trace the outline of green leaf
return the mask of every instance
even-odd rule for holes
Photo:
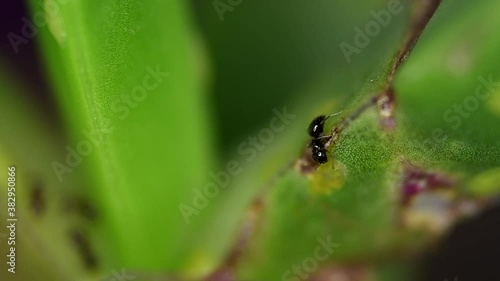
[[[32,0],[33,14],[44,13],[48,24],[38,31],[43,53],[62,113],[69,137],[66,149],[75,151],[78,155],[61,164],[67,166],[70,172],[60,174],[63,181],[75,175],[80,175],[85,179],[83,192],[90,196],[102,214],[93,242],[105,268],[122,267],[149,269],[174,270],[185,246],[183,238],[189,228],[179,211],[179,203],[190,198],[191,188],[202,184],[211,161],[210,119],[193,60],[195,56],[191,40],[194,36],[190,26],[189,15],[184,1],[75,1]]]
[[[400,193],[400,182],[404,177],[400,170],[404,160],[430,171],[441,171],[458,180],[455,190],[459,198],[467,198],[469,190],[479,183],[483,186],[476,193],[491,195],[494,188],[492,172],[475,181],[467,181],[480,173],[500,166],[500,144],[498,140],[498,118],[496,101],[497,87],[491,93],[492,99],[481,103],[455,130],[442,115],[475,93],[476,86],[481,85],[480,75],[485,78],[498,72],[496,61],[492,59],[500,46],[494,34],[500,23],[494,12],[498,4],[488,1],[473,5],[464,1],[447,4],[431,23],[396,80],[396,92],[398,97],[397,130],[391,136],[380,130],[375,110],[369,110],[346,130],[331,152],[346,172],[345,181],[329,194],[321,194],[314,190],[310,180],[290,170],[264,198],[266,209],[262,215],[262,223],[238,271],[241,280],[277,280],[283,278],[283,274],[312,255],[319,238],[331,237],[332,241],[340,245],[322,264],[363,264],[382,267],[395,262],[403,255],[410,257],[419,249],[425,248],[437,237],[420,229],[402,228],[396,223],[402,219]],[[202,247],[210,257],[195,255],[185,271],[202,272],[203,265],[217,264],[231,247],[237,236],[236,227],[251,199],[264,186],[270,170],[277,172],[279,167],[290,159],[299,157],[301,148],[307,141],[305,129],[314,116],[312,108],[311,94],[296,103],[289,111],[297,114],[297,118],[278,139],[259,155],[258,163],[246,164],[246,175],[234,179],[231,188],[221,197],[214,215],[219,220],[210,223],[215,228],[203,237]],[[337,90],[323,91],[326,101],[322,114],[344,110],[346,115],[359,105],[381,85],[379,81],[369,84],[346,103],[338,102],[341,96]],[[427,144],[426,139],[434,137],[436,128],[441,128],[447,139],[439,143]],[[329,177],[336,172],[331,166],[318,171]],[[221,246],[214,241],[229,241]],[[464,10],[468,11],[466,16],[461,14]],[[321,86],[314,89],[330,89]]]

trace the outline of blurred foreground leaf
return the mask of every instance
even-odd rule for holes
[[[42,43],[42,52],[59,101],[70,141],[66,147],[68,157],[64,163],[50,163],[61,180],[65,181],[78,173],[84,179],[85,193],[91,196],[102,216],[92,240],[93,246],[103,260],[103,268],[125,267],[142,269],[173,270],[185,246],[182,241],[188,227],[178,209],[179,202],[190,198],[191,187],[199,185],[206,176],[211,152],[210,123],[200,85],[195,73],[191,43],[192,35],[186,3],[182,1],[73,1],[33,0],[31,4],[34,15],[43,13],[48,24],[39,28],[39,38]]]

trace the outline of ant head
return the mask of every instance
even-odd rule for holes
[[[324,123],[327,118],[325,115],[321,115],[313,119],[308,128],[308,133],[311,137],[316,138],[320,137],[323,132],[324,128]]]
[[[340,114],[343,111],[339,111],[341,112],[334,113],[327,116],[323,115],[321,115],[312,120],[308,128],[308,134],[313,138],[320,138],[324,130],[324,124],[327,119],[333,116]]]

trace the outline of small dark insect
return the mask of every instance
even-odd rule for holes
[[[42,214],[45,209],[45,200],[42,185],[40,182],[36,182],[33,187],[31,193],[31,206],[35,214],[39,216]]]
[[[324,129],[324,125],[327,119],[335,115],[340,114],[340,112],[338,113],[331,114],[327,116],[321,115],[313,119],[308,128],[308,134],[313,138],[308,146],[312,147],[312,156],[313,160],[319,164],[323,164],[328,161],[327,150],[325,144],[333,137],[330,135],[323,136]]]
[[[82,258],[86,267],[90,269],[95,269],[97,266],[97,260],[94,254],[93,253],[89,242],[85,235],[80,231],[78,230],[74,230],[70,232],[70,237],[72,241],[76,247]]]

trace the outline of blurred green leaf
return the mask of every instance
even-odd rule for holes
[[[102,261],[105,269],[116,266],[133,268],[171,270],[175,268],[185,246],[181,241],[188,228],[178,209],[179,202],[190,199],[191,188],[202,184],[211,161],[211,125],[200,83],[194,68],[192,41],[194,37],[186,5],[184,1],[116,1],[110,0],[94,2],[75,0],[57,2],[53,0],[32,0],[32,13],[45,13],[48,24],[40,29],[39,39],[42,43],[42,52],[59,101],[70,140],[66,146],[79,154],[63,164],[71,170],[61,175],[64,181],[76,173],[84,178],[85,193],[91,196],[102,213],[102,219],[93,240],[99,255],[106,258]]]

